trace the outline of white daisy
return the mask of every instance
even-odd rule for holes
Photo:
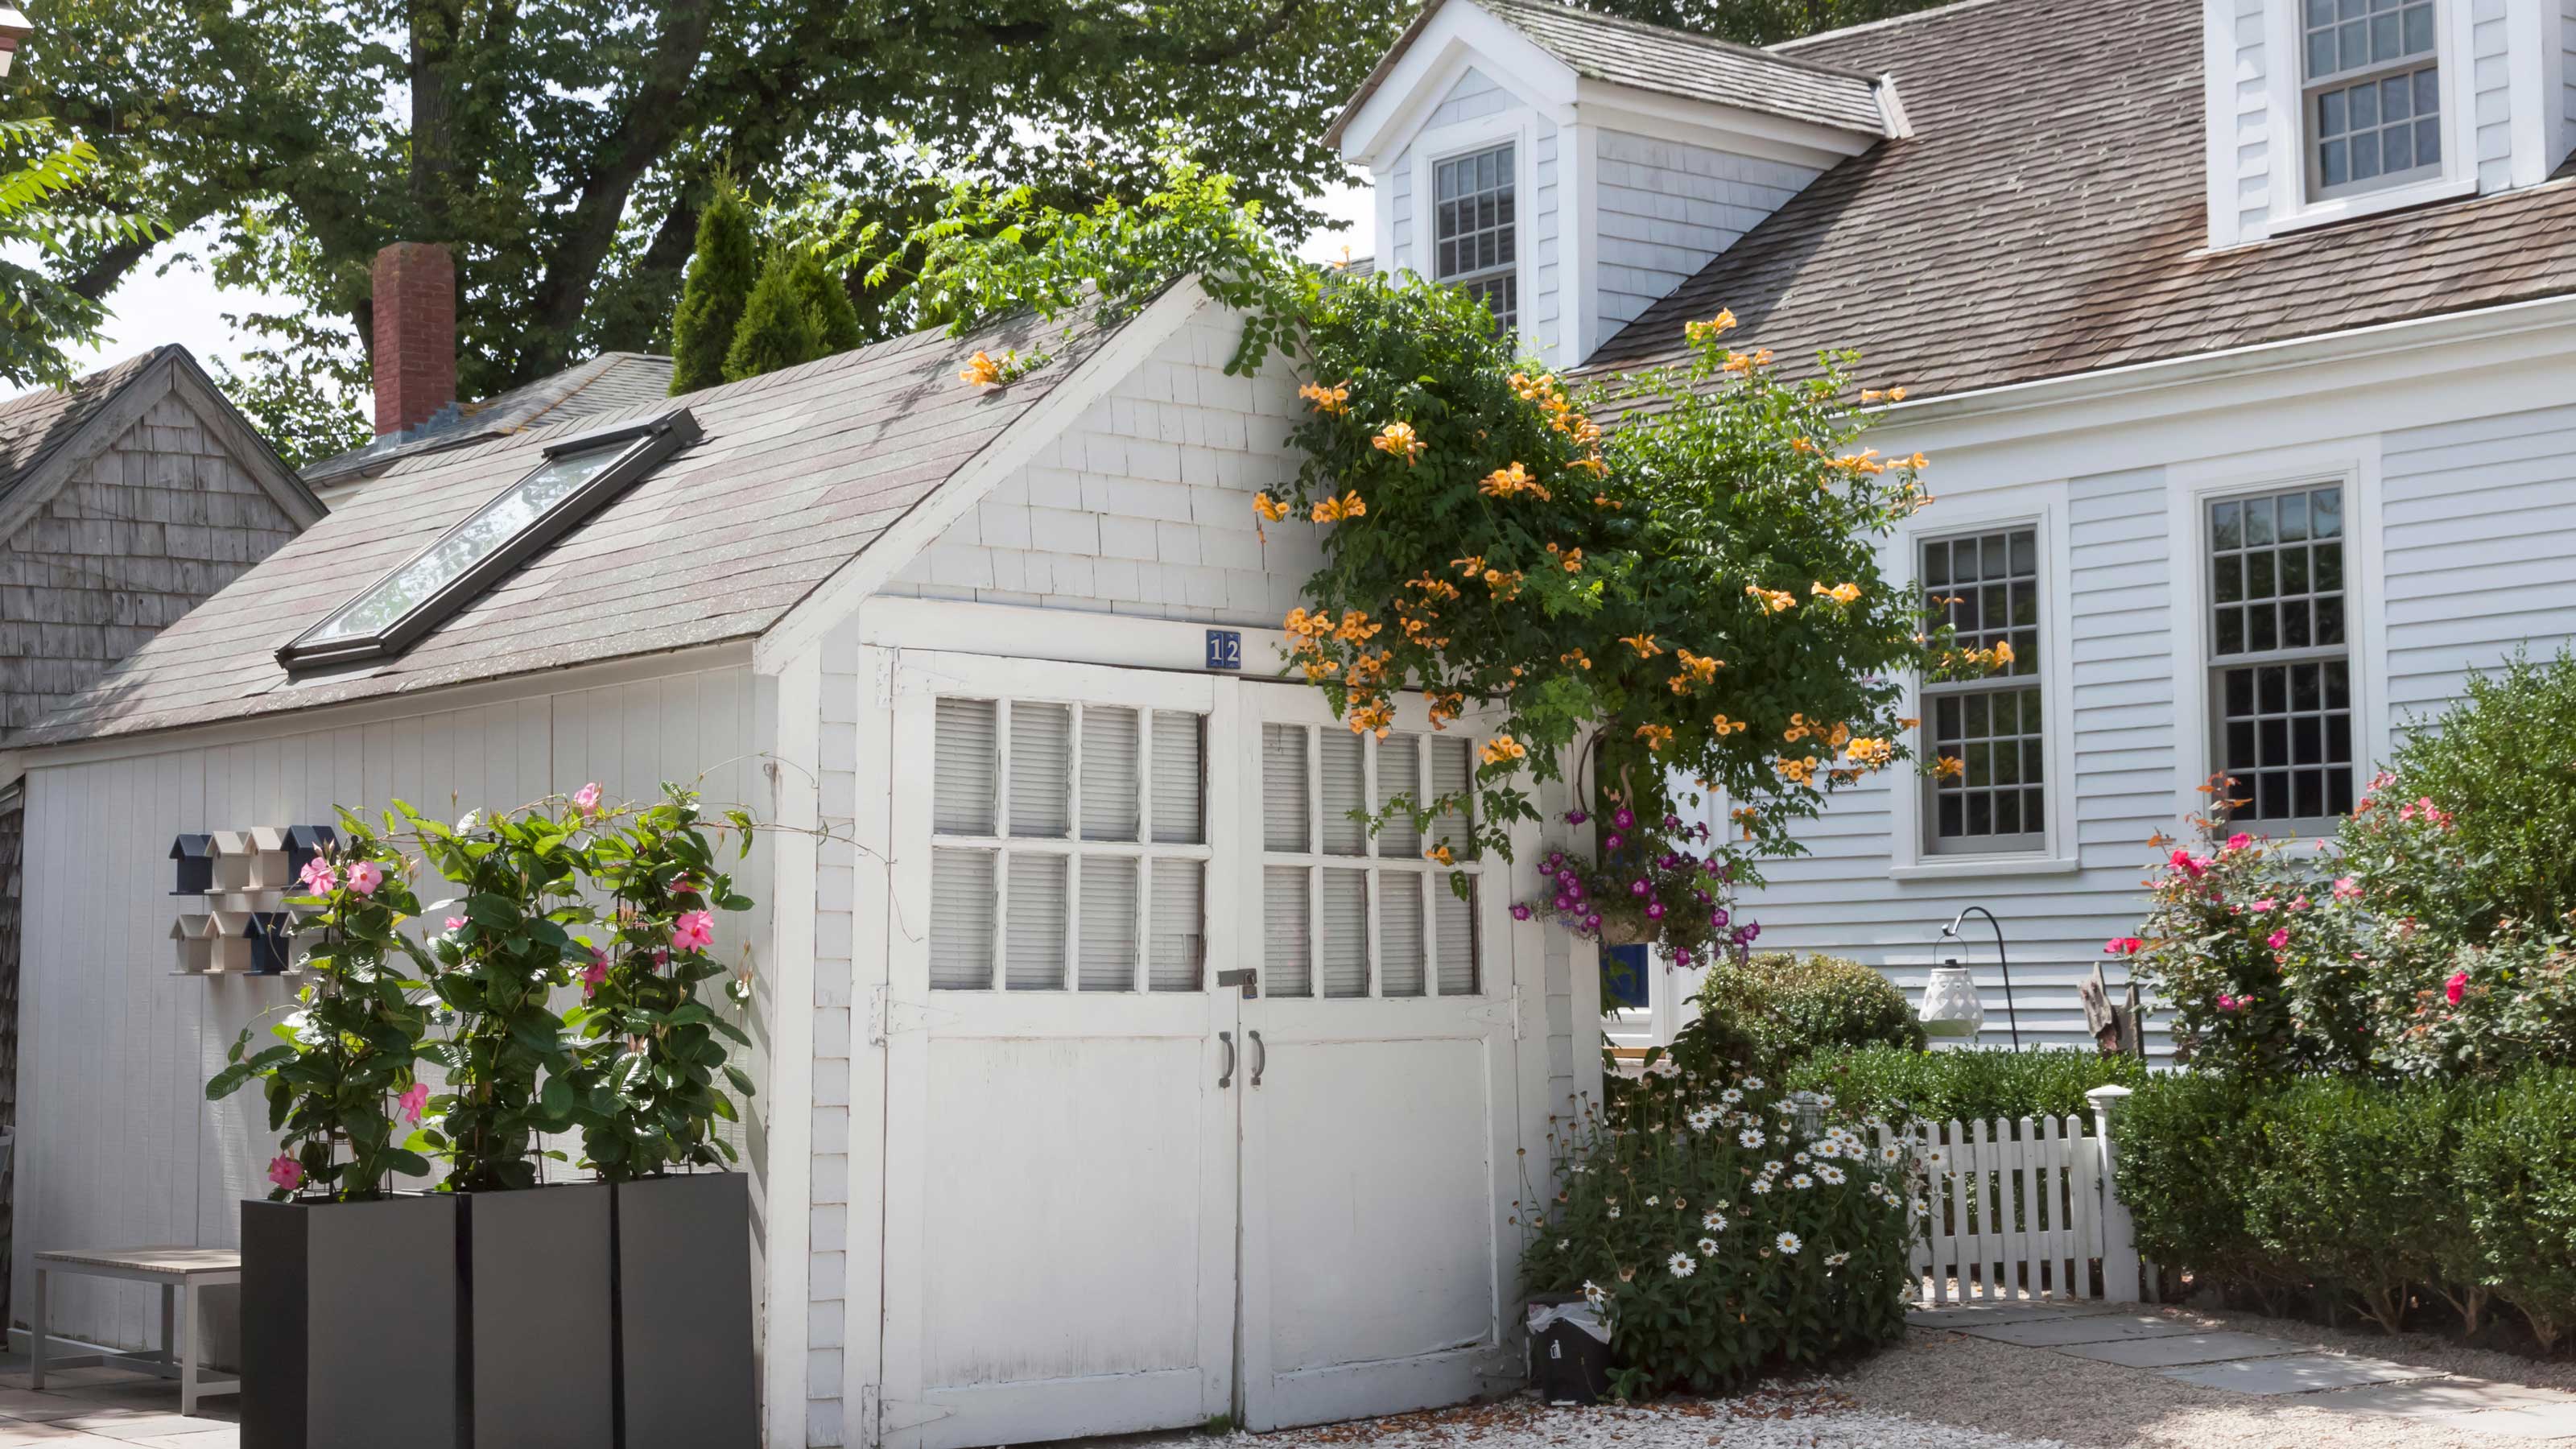
[[[1930,1213],[1930,1208],[1924,1200],[1919,1198],[1914,1200],[1912,1207],[1913,1214],[1918,1217],[1928,1217]]]
[[[1668,1271],[1677,1279],[1691,1276],[1697,1269],[1697,1260],[1684,1253],[1676,1251],[1667,1260]]]
[[[1651,1207],[1658,1206],[1660,1201],[1659,1196],[1649,1196],[1644,1201],[1644,1205]]]
[[[1767,1195],[1773,1191],[1773,1181],[1767,1177],[1755,1179],[1750,1190],[1759,1195]]]
[[[1830,1164],[1818,1166],[1817,1175],[1828,1185],[1841,1185],[1846,1182],[1847,1176],[1844,1171]]]
[[[1621,1217],[1621,1209],[1614,1204],[1607,1207],[1607,1217],[1614,1220]]]
[[[1728,1220],[1721,1212],[1711,1211],[1703,1215],[1702,1222],[1703,1228],[1712,1233],[1725,1231],[1728,1226]]]
[[[1759,1091],[1764,1089],[1766,1085],[1762,1078],[1749,1075],[1742,1079],[1742,1086],[1749,1091]]]
[[[1892,1143],[1879,1148],[1879,1158],[1885,1164],[1894,1165],[1900,1161],[1902,1156],[1902,1148]]]
[[[1836,1158],[1843,1154],[1843,1145],[1839,1139],[1829,1138],[1816,1144],[1814,1148],[1814,1155],[1819,1158]]]
[[[1716,1239],[1709,1237],[1702,1237],[1697,1244],[1698,1251],[1704,1256],[1715,1256],[1721,1246]]]
[[[1748,1127],[1738,1134],[1739,1145],[1747,1149],[1757,1149],[1765,1145],[1767,1138],[1759,1128]]]
[[[1812,1189],[1816,1180],[1807,1173],[1798,1173],[1791,1178],[1791,1185],[1795,1188],[1801,1190]]]
[[[1592,1308],[1599,1309],[1605,1305],[1608,1297],[1606,1291],[1587,1279],[1582,1286],[1582,1293]]]
[[[1785,1170],[1785,1165],[1777,1160],[1770,1160],[1764,1164],[1763,1173],[1768,1176],[1776,1176]]]
[[[1805,1151],[1800,1151],[1793,1154],[1794,1160],[1803,1165],[1808,1164],[1811,1160],[1810,1154]]]
[[[1703,1106],[1690,1112],[1687,1117],[1688,1124],[1695,1132],[1705,1132],[1716,1123],[1718,1113],[1715,1108]]]
[[[1775,1239],[1775,1247],[1785,1255],[1795,1255],[1800,1252],[1803,1245],[1797,1235],[1791,1232],[1783,1231]]]
[[[1730,1106],[1740,1103],[1743,1099],[1743,1094],[1740,1090],[1731,1087],[1724,1090],[1720,1095],[1720,1101]]]
[[[1839,1266],[1847,1262],[1850,1256],[1849,1252],[1839,1252],[1826,1257],[1824,1261],[1830,1266]]]

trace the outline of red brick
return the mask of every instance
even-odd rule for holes
[[[434,243],[395,243],[384,248],[374,261],[372,276],[373,375],[376,431],[380,436],[417,426],[456,399],[455,273],[452,258],[445,247]]]

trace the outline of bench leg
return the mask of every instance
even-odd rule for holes
[[[175,1285],[165,1283],[160,1286],[161,1335],[160,1340],[162,1355],[165,1361],[175,1362],[178,1345],[175,1335],[174,1310],[174,1297]]]
[[[30,1337],[30,1390],[41,1390],[44,1386],[44,1367],[49,1329],[48,1304],[48,1272],[42,1265],[35,1268]]]
[[[194,1283],[184,1282],[176,1288],[181,1304],[183,1335],[177,1347],[177,1361],[180,1377],[182,1415],[192,1417],[196,1413],[199,1390],[197,1297]]]

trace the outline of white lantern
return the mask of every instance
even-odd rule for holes
[[[16,49],[33,33],[33,25],[23,13],[0,0],[0,78],[5,78],[9,73]]]
[[[1968,970],[1951,958],[1931,972],[1918,1013],[1928,1037],[1975,1039],[1986,1015]]]

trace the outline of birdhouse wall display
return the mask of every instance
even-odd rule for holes
[[[254,850],[248,831],[215,831],[212,836],[214,852],[212,875],[212,889],[219,892],[239,892],[251,889]]]
[[[290,884],[300,882],[303,870],[311,861],[336,849],[337,843],[336,831],[329,825],[296,825],[286,831],[285,877]]]
[[[247,973],[252,971],[256,946],[253,936],[254,913],[217,910],[209,915],[209,971],[216,973]]]
[[[286,912],[259,912],[252,915],[253,960],[251,969],[256,974],[283,974],[289,969],[291,962],[293,927],[293,918]]]
[[[210,834],[184,833],[175,837],[168,857],[174,862],[172,896],[202,895],[213,888],[214,860],[213,838]]]
[[[169,933],[174,945],[177,970],[183,974],[206,974],[214,969],[214,942],[211,935],[212,919],[208,914],[182,914],[175,919]]]
[[[288,829],[284,827],[256,827],[248,832],[252,848],[249,885],[256,890],[280,890],[295,882],[288,866]]]

